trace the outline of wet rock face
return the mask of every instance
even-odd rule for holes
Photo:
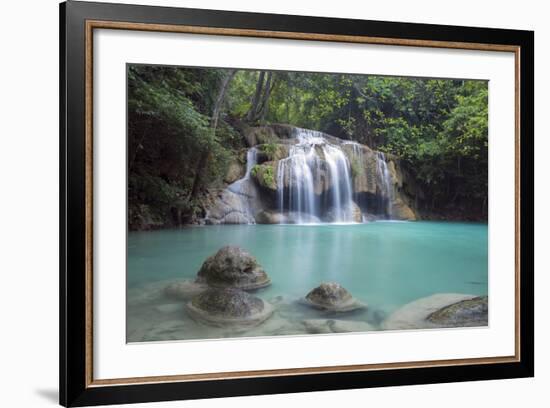
[[[488,326],[488,297],[484,296],[458,302],[440,309],[427,317],[428,321],[439,326],[451,327]]]
[[[401,197],[397,196],[391,204],[392,208],[392,218],[400,220],[416,220],[417,217],[414,211],[405,203]]]
[[[346,213],[350,215],[349,219],[354,222],[359,223],[363,222],[363,215],[360,207],[353,201],[351,201],[348,208],[345,209]],[[337,221],[337,217],[333,208],[332,208],[327,211],[325,218],[327,222],[333,222]]]
[[[254,223],[253,217],[248,213],[243,201],[245,198],[241,195],[226,189],[210,206],[207,211],[206,223],[211,225],[226,224],[249,224]]]
[[[365,305],[353,298],[351,294],[344,288],[340,284],[332,282],[325,282],[320,285],[309,292],[305,298],[306,303],[314,307],[330,311],[340,312],[349,311],[365,307]]]
[[[254,257],[244,250],[235,246],[228,246],[221,248],[216,254],[206,259],[198,273],[198,282],[204,282],[212,287],[219,288],[232,288],[246,290],[252,290],[268,286],[271,282],[269,277]]]
[[[271,316],[273,309],[261,299],[241,290],[227,288],[223,289],[211,288],[194,297],[188,304],[186,308],[191,317],[206,324],[217,326],[246,325],[255,325],[261,323]]]
[[[226,173],[224,177],[224,182],[230,184],[240,179],[244,176],[245,172],[245,166],[238,160],[233,159],[228,165]]]

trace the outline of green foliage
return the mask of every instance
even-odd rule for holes
[[[148,205],[157,211],[171,212],[176,207],[192,217],[200,211],[200,196],[192,197],[193,186],[199,180],[199,192],[223,185],[222,180],[229,161],[236,158],[245,146],[242,129],[259,123],[283,123],[323,131],[343,139],[353,140],[399,157],[405,170],[414,177],[422,192],[419,206],[433,210],[456,206],[484,213],[487,207],[488,95],[487,81],[405,78],[359,75],[293,72],[273,72],[268,101],[260,118],[249,124],[247,119],[260,78],[259,71],[238,70],[229,85],[215,130],[211,127],[211,118],[221,83],[227,71],[222,69],[179,68],[133,65],[128,68],[128,145],[129,201]],[[269,160],[277,160],[281,153],[270,132],[258,132],[259,147]],[[252,174],[268,186],[275,186],[273,167],[263,165],[252,168]],[[352,160],[351,169],[354,178],[359,172],[360,164]],[[201,164],[201,159],[206,157],[206,164]]]
[[[129,202],[136,204],[146,204],[162,214],[169,221],[172,213],[187,212],[186,217],[193,218],[199,207],[195,197],[190,196],[197,174],[201,171],[200,188],[220,185],[232,153],[227,147],[242,144],[237,132],[224,121],[220,121],[216,130],[211,128],[210,117],[217,89],[223,73],[217,70],[183,69],[164,67],[133,65],[128,67],[128,140]],[[208,155],[208,166],[199,169],[201,155]]]
[[[266,155],[270,161],[275,159],[278,149],[278,145],[274,143],[268,143],[261,145],[261,151],[266,154]]]
[[[276,189],[276,184],[274,172],[273,168],[268,164],[256,164],[251,170],[251,175],[257,179],[260,184],[268,188],[272,189]]]
[[[272,186],[270,187],[276,186],[273,169],[271,166],[264,166],[263,177],[264,183],[268,186]]]

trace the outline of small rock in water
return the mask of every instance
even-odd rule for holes
[[[284,297],[282,295],[278,295],[268,300],[269,302],[270,303],[276,305],[274,304],[279,304],[284,301]]]
[[[427,320],[439,326],[452,327],[465,327],[484,326],[488,325],[488,297],[484,296],[458,302],[443,308],[433,313],[427,317]]]
[[[271,281],[266,273],[253,256],[241,248],[234,246],[225,246],[215,254],[206,259],[198,273],[197,283],[205,283],[212,287],[221,288],[233,288],[245,290],[255,290],[270,285]]]
[[[302,321],[308,333],[313,334],[343,333],[371,331],[376,329],[367,322],[357,321],[352,321],[329,319],[310,319]]]
[[[241,290],[228,288],[223,289],[215,288],[211,288],[198,295],[191,301],[187,303],[186,310],[193,319],[206,324],[220,327],[245,326],[254,326],[260,324],[271,316],[273,312],[273,308],[261,299]]]
[[[352,295],[344,288],[340,284],[333,282],[325,282],[311,291],[305,296],[304,303],[310,306],[320,309],[333,312],[347,312],[359,309],[366,308],[365,304],[352,297]]]

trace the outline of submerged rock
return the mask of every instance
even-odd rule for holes
[[[484,326],[488,325],[488,297],[486,296],[461,301],[445,307],[431,314],[427,318],[428,321],[439,326],[452,327],[463,327]]]
[[[403,306],[391,314],[382,324],[383,329],[388,330],[415,329],[446,327],[445,325],[434,323],[428,319],[433,314],[455,304],[474,299],[477,296],[470,295],[447,293],[440,293],[416,300]]]
[[[323,283],[309,292],[304,299],[304,303],[310,306],[320,309],[333,312],[346,312],[364,308],[366,308],[366,305],[356,299],[344,288],[340,284],[332,282],[323,282]]]
[[[197,296],[187,303],[186,310],[193,319],[206,324],[220,327],[235,326],[254,326],[261,323],[271,316],[273,312],[273,308],[261,299],[241,290],[227,288],[223,289],[211,288]]]
[[[202,292],[206,290],[209,287],[204,283],[188,280],[183,280],[181,281],[173,282],[166,286],[164,290],[165,295],[171,298],[182,300],[188,300]]]
[[[225,246],[215,254],[206,259],[198,273],[197,283],[205,283],[212,287],[221,288],[233,288],[245,290],[252,290],[261,288],[270,285],[271,281],[267,274],[252,255],[240,248],[235,246]]]
[[[302,323],[308,333],[313,334],[345,333],[352,332],[357,332],[372,331],[376,329],[367,322],[357,321],[352,321],[328,319],[310,319],[306,320],[303,320]]]

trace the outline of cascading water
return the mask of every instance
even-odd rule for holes
[[[332,182],[331,196],[333,216],[333,220],[337,222],[346,222],[354,220],[351,210],[352,200],[352,194],[351,175],[349,162],[343,151],[337,146],[327,144],[323,146],[325,158],[330,170],[330,175]]]
[[[236,181],[228,186],[227,189],[230,193],[234,193],[236,196],[234,200],[232,200],[234,208],[239,213],[246,219],[248,224],[254,224],[254,212],[252,208],[252,201],[255,195],[253,184],[250,178],[250,176],[252,169],[257,163],[257,147],[252,147],[247,152],[247,163],[244,177]]]
[[[388,168],[386,158],[383,152],[377,152],[377,175],[380,181],[380,185],[382,188],[382,193],[380,196],[381,203],[381,207],[384,208],[387,215],[391,220],[392,213],[391,208],[391,204],[393,200],[393,192],[392,179],[391,174]]]
[[[322,133],[310,130],[296,128],[294,136],[298,142],[289,148],[289,156],[285,159],[279,161],[277,172],[277,188],[279,212],[293,217],[293,221],[297,223],[307,223],[314,222],[323,215],[321,211],[322,204],[320,200],[320,195],[316,193],[315,186],[325,181],[321,178],[328,172],[327,176],[330,181],[329,198],[328,206],[330,215],[330,221],[337,222],[353,222],[352,205],[352,190],[350,166],[349,161],[339,145],[330,143]]]
[[[289,157],[279,161],[278,166],[277,191],[279,208],[282,214],[286,205],[291,212],[295,213],[296,218],[295,223],[305,223],[318,216],[318,209],[319,205],[318,200],[314,192],[314,172],[317,165],[317,157],[312,144],[307,144],[300,141],[297,145],[291,146],[289,150]],[[285,197],[285,176],[288,181],[288,186],[287,197]]]
[[[253,167],[257,164],[257,148],[252,146],[247,152],[247,162],[246,169],[244,177],[236,181],[228,186],[228,189],[233,192],[238,194],[247,195],[249,191],[247,183],[250,179],[250,175]]]
[[[206,210],[205,223],[218,224],[290,223],[305,224],[326,222],[331,223],[353,223],[381,217],[392,218],[392,208],[395,194],[392,175],[385,154],[353,141],[343,141],[335,137],[316,131],[292,127],[292,134],[281,137],[275,154],[268,155],[264,145],[250,148],[247,152],[246,170],[244,176],[230,185],[220,193],[213,205]],[[257,174],[252,170],[259,164],[263,172]],[[286,158],[280,159],[280,152],[288,151]]]
[[[364,182],[367,183],[367,179],[366,160],[365,156],[364,147],[360,144],[354,141],[344,141],[343,144],[351,147],[351,156],[350,158],[353,162],[355,166],[355,173],[351,176],[355,180],[362,177],[364,178]],[[367,219],[365,215],[368,209],[366,200],[362,200],[359,194],[355,190],[355,186],[356,185],[352,184],[352,193],[354,202],[361,206],[362,212],[361,216],[362,222],[367,222]]]

